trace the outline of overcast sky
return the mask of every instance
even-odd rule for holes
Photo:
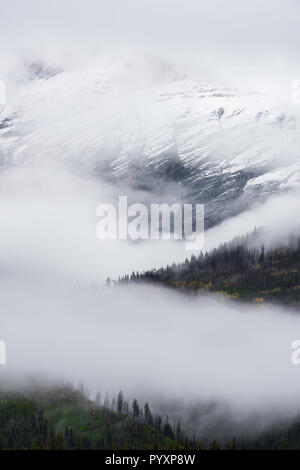
[[[28,54],[32,52],[46,54],[58,54],[63,57],[80,53],[86,55],[92,52],[119,52],[136,49],[157,54],[164,54],[189,59],[192,55],[194,63],[207,61],[216,62],[221,66],[228,64],[249,68],[250,63],[255,69],[266,63],[272,64],[272,74],[282,73],[282,66],[296,66],[300,43],[299,27],[300,5],[298,0],[201,0],[50,0],[9,0],[0,0],[0,40],[2,53]]]

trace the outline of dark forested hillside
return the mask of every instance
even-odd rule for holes
[[[125,276],[119,280],[120,283],[135,282],[142,282],[161,285],[194,294],[201,295],[211,292],[236,300],[245,300],[257,303],[272,302],[279,302],[289,304],[300,304],[300,237],[289,237],[288,242],[281,246],[274,246],[266,250],[262,245],[258,248],[259,233],[256,231],[251,235],[239,238],[228,244],[224,244],[208,253],[202,253],[198,256],[193,256],[180,264],[138,273],[133,273],[129,276]]]
[[[158,449],[164,450],[173,449],[224,450],[247,449],[300,449],[300,423],[297,419],[292,422],[278,425],[255,437],[239,439],[233,436],[220,441],[209,439],[204,435],[198,436],[186,436],[179,423],[152,413],[147,402],[142,408],[135,399],[130,405],[121,392],[110,401],[107,397],[102,404],[98,394],[95,401],[90,401],[83,391],[67,386],[40,389],[29,392],[0,392],[0,450],[95,450],[100,449],[113,450]]]
[[[95,402],[90,401],[84,392],[68,386],[62,386],[28,392],[0,392],[0,450],[9,449],[33,449],[52,450],[75,449],[149,449],[188,448],[193,443],[186,438],[178,423],[175,427],[170,424],[168,416],[164,418],[152,413],[148,404],[141,407],[135,399],[131,405],[124,398],[121,391],[116,398],[110,400],[106,398],[102,404],[98,393]]]

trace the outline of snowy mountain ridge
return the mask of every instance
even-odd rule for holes
[[[13,106],[8,105],[0,112],[0,166],[4,168],[37,159],[59,159],[79,172],[96,173],[114,183],[160,193],[166,186],[172,193],[172,184],[181,183],[181,197],[204,203],[210,225],[244,207],[240,202],[247,195],[255,198],[298,186],[300,181],[299,144],[297,116],[278,107],[267,93],[241,92],[233,87],[217,85],[205,80],[187,78],[160,64],[156,68],[146,62],[138,63],[124,61],[110,60],[94,64],[88,68],[51,73],[52,68],[30,67],[30,79],[21,82],[18,100]]]

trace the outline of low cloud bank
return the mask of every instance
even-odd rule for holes
[[[96,238],[96,206],[102,201],[113,200],[114,193],[100,181],[76,176],[60,165],[45,162],[8,170],[1,175],[1,191],[5,204],[0,209],[1,234],[0,253],[1,267],[0,298],[1,314],[0,337],[7,345],[7,366],[1,366],[0,373],[4,380],[9,376],[17,380],[31,376],[47,381],[67,380],[84,381],[94,393],[98,390],[112,394],[122,389],[127,396],[150,401],[154,407],[175,416],[181,416],[193,430],[205,429],[225,416],[222,423],[234,423],[242,429],[251,421],[254,430],[274,421],[292,416],[299,412],[300,369],[291,363],[291,342],[300,337],[300,317],[283,308],[242,306],[211,298],[191,299],[170,291],[145,286],[109,289],[103,287],[106,277],[178,261],[185,258],[184,242],[133,243],[129,241],[105,243]],[[279,208],[274,226],[287,230],[284,216],[296,213],[297,195],[292,194],[273,199],[251,211],[246,217],[242,215],[207,232],[206,243],[216,243],[250,228],[251,223],[268,222],[267,215],[274,206]],[[192,424],[188,418],[198,403],[215,404]],[[249,226],[243,223],[244,218],[249,221]]]
[[[148,400],[157,405],[182,403],[178,408],[182,410],[195,403],[218,403],[226,407],[221,409],[240,420],[255,416],[266,416],[273,420],[294,415],[300,411],[300,369],[291,362],[291,342],[300,336],[300,317],[279,308],[264,307],[258,308],[236,305],[211,298],[203,299],[187,299],[175,293],[149,287],[104,289],[94,288],[69,289],[8,281],[1,281],[0,289],[2,318],[1,323],[1,336],[7,343],[7,366],[2,367],[1,374],[6,372],[19,377],[31,375],[64,380],[84,381],[95,392],[99,389],[103,392],[114,393],[121,389],[129,396]]]

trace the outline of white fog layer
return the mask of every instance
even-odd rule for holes
[[[191,256],[183,241],[98,240],[96,208],[102,203],[117,204],[119,195],[126,195],[130,203],[178,202],[205,204],[205,252],[262,227],[260,242],[266,247],[285,242],[288,235],[299,236],[300,174],[300,104],[293,85],[300,77],[298,59],[300,43],[299,26],[300,3],[294,0],[241,1],[202,0],[185,2],[181,0],[75,1],[0,0],[0,79],[6,83],[6,104],[0,104],[0,339],[6,343],[7,364],[0,367],[0,382],[45,381],[84,381],[94,395],[98,391],[112,395],[122,390],[127,397],[148,400],[155,409],[166,411],[189,422],[185,412],[198,403],[220,403],[236,423],[258,421],[250,427],[259,431],[275,421],[292,417],[300,412],[300,366],[293,365],[291,343],[300,337],[300,313],[285,306],[236,303],[214,295],[184,296],[174,290],[140,284],[107,288],[106,279],[178,263]]]

